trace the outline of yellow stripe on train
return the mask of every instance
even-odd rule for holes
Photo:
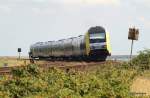
[[[109,53],[110,55],[112,51],[110,43],[110,35],[107,31],[106,33],[106,41],[107,49]]]
[[[90,50],[90,42],[89,37],[89,33],[87,32],[85,36],[86,44],[86,55],[89,56]]]

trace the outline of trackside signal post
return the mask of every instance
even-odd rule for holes
[[[132,58],[132,54],[133,48],[134,40],[138,40],[139,36],[139,29],[133,28],[129,28],[129,32],[128,37],[129,40],[132,40],[131,45],[130,60]]]
[[[21,52],[21,48],[18,48],[18,51],[19,55],[18,59],[20,59]]]

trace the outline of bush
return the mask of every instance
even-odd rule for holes
[[[84,71],[77,71],[71,70],[67,72],[60,70],[56,68],[51,68],[47,70],[40,68],[36,65],[31,65],[33,64],[20,68],[18,68],[12,69],[12,78],[8,80],[5,76],[0,79],[0,98],[130,98],[130,86],[134,78],[140,74],[143,70],[148,69],[150,68],[150,50],[145,50],[140,52],[138,56],[132,59],[130,63],[124,62],[126,63],[112,64],[102,65],[98,67],[98,65],[95,69],[88,71],[90,70]]]
[[[28,66],[21,68],[13,69],[13,78],[9,80],[1,82],[0,83],[0,95],[4,94],[3,95],[4,98],[7,97],[5,96],[12,98],[35,98],[39,97],[58,98],[126,98],[130,97],[129,91],[130,84],[137,73],[137,71],[132,69],[131,70],[120,67],[117,67],[113,65],[105,65],[101,66],[94,70],[89,72],[85,71],[82,72],[78,71],[69,71],[67,74],[65,71],[54,68],[47,70],[46,71],[41,68],[40,68],[35,65],[28,65]]]
[[[143,70],[146,69],[150,69],[150,49],[146,49],[148,50],[141,51],[140,50],[139,55],[131,60],[132,65],[138,67]]]

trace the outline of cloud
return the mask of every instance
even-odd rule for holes
[[[34,13],[39,14],[41,12],[40,8],[33,7],[32,10]]]
[[[144,16],[141,16],[137,18],[137,20],[143,23],[146,27],[150,28],[150,20],[145,18]]]
[[[79,7],[84,6],[119,6],[121,2],[121,0],[31,0],[32,3],[36,5],[33,7],[32,8],[32,12],[36,13],[37,14],[52,14],[56,13],[57,9],[63,8],[67,8],[69,7],[70,9]]]
[[[11,9],[9,6],[5,5],[0,5],[0,11],[7,13],[8,13],[12,10]]]
[[[114,6],[115,5],[116,6],[120,5],[120,0],[32,0],[33,2],[40,3],[46,2],[53,3],[51,2],[56,3],[60,3],[72,5],[79,5],[77,4],[81,5],[79,4],[84,5],[82,4],[91,5],[102,5],[109,6],[107,5],[111,6],[109,5]]]
[[[45,2],[47,0],[33,0],[33,2]]]
[[[39,15],[44,15],[45,13],[45,15],[49,14],[53,15],[57,13],[56,10],[55,10],[51,8],[43,8],[37,7],[33,7],[32,10],[33,13]]]
[[[138,20],[142,22],[146,21],[145,17],[144,16],[140,16],[139,18],[138,16]]]
[[[144,6],[150,8],[150,0],[133,0],[134,5],[135,4],[138,4],[140,6]]]
[[[95,5],[119,5],[120,4],[120,0],[60,0],[60,1],[65,3],[68,4],[82,4]]]
[[[150,0],[134,0],[135,2],[145,4],[150,3]]]

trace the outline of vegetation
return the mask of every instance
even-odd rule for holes
[[[60,70],[56,68],[52,68],[47,70],[40,68],[36,65],[31,64],[25,67],[20,68],[12,70],[12,76],[11,78],[3,77],[1,78],[0,83],[0,98],[131,98],[133,97],[130,92],[130,87],[132,82],[135,77],[144,72],[143,69],[143,65],[145,69],[146,67],[150,65],[149,58],[150,60],[150,54],[149,50],[144,50],[146,51],[140,52],[140,54],[129,63],[123,63],[114,65],[112,64],[102,65],[94,69],[82,71],[68,70],[70,71]]]
[[[133,77],[137,74],[135,70],[127,70],[125,69],[121,70],[117,70],[119,69],[112,66],[109,66],[109,67],[105,65],[99,69],[95,71],[87,72],[81,72],[71,71],[67,73],[61,70],[56,69],[54,68],[47,71],[43,72],[43,70],[39,68],[35,65],[28,65],[27,67],[19,69],[14,69],[13,72],[13,78],[4,82],[1,83],[1,87],[0,88],[1,92],[1,96],[5,97],[16,98],[31,98],[31,96],[36,98],[39,97],[60,98],[111,98],[109,97],[116,98],[124,98],[129,96],[129,88],[130,84],[129,84]]]
[[[138,69],[146,70],[150,69],[150,49],[146,49],[148,50],[140,51],[138,56],[136,58],[132,59],[131,64],[134,66],[140,68]]]
[[[6,66],[10,67],[15,66],[19,66],[29,64],[29,61],[22,60],[18,60],[18,58],[16,57],[0,57],[0,67],[5,67]]]

